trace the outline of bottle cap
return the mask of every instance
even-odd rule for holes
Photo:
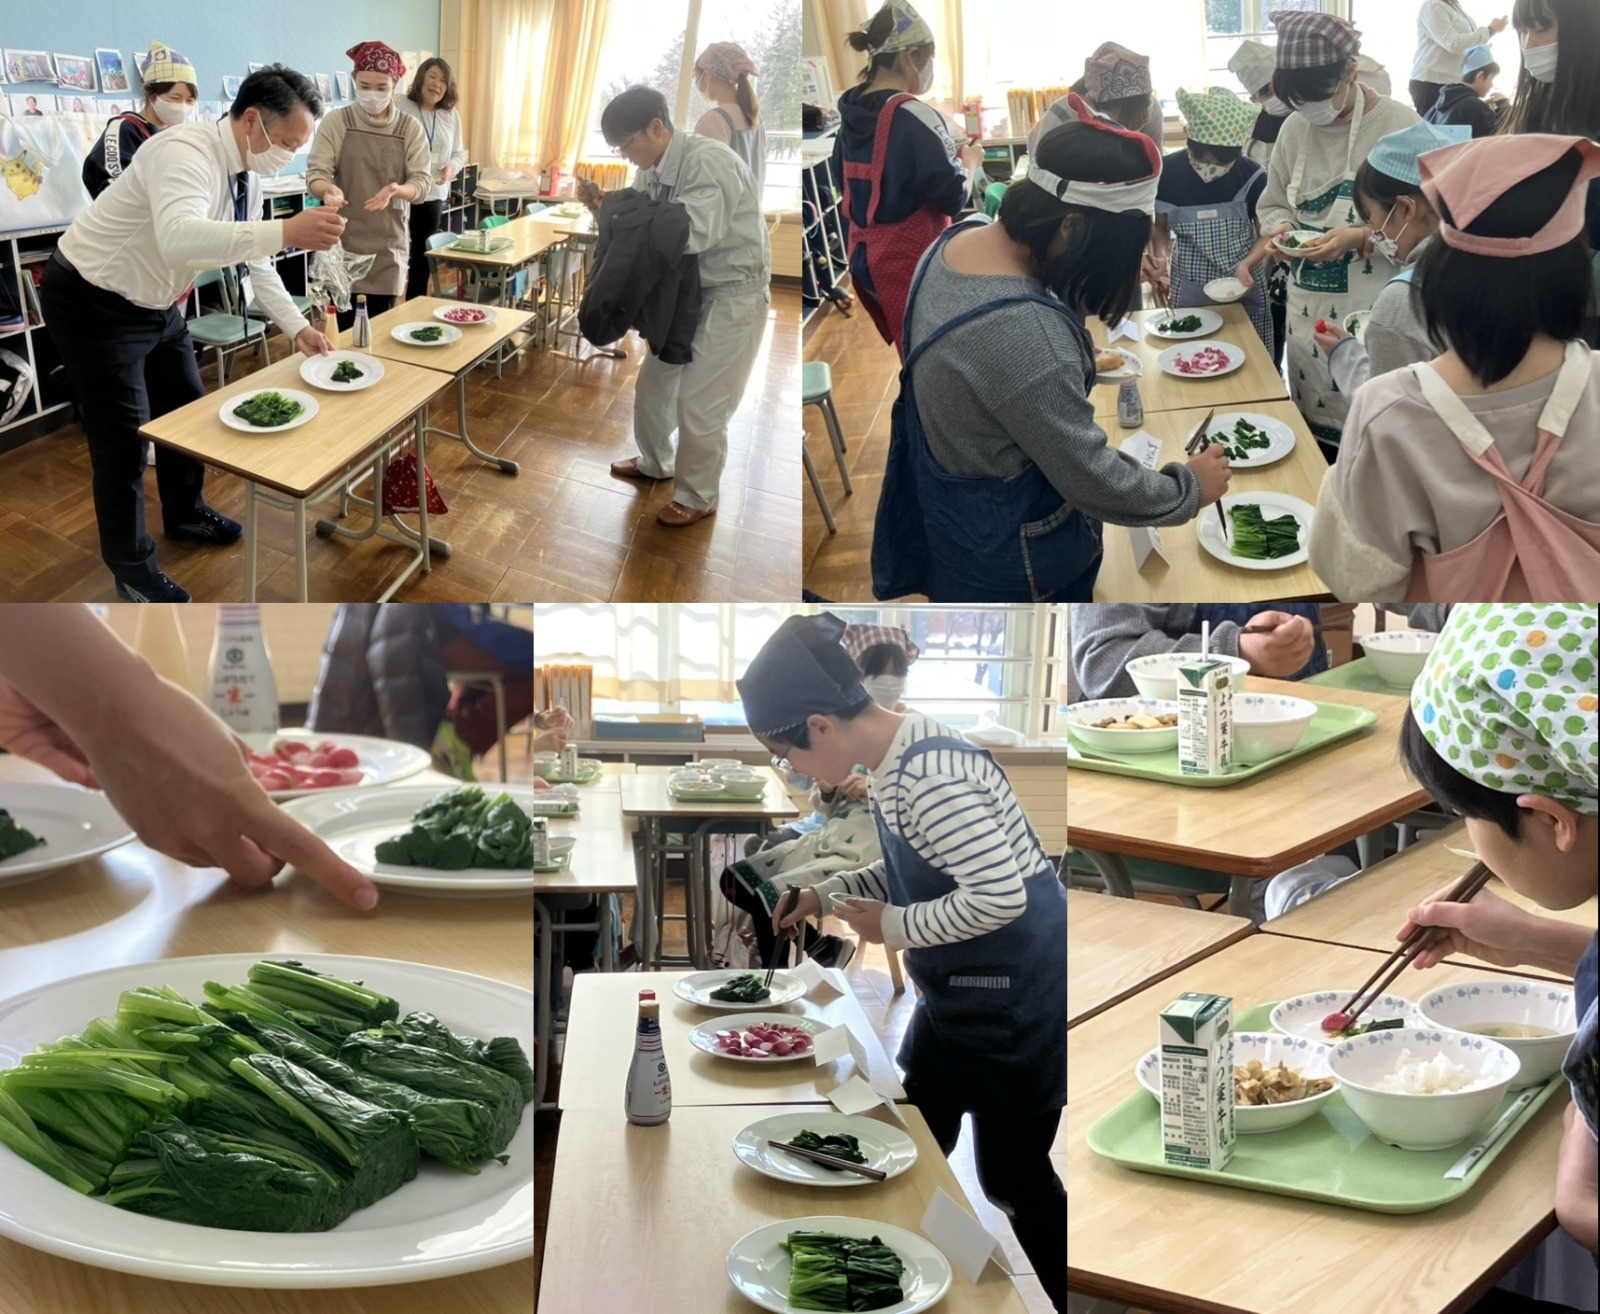
[[[640,1000],[652,1000],[656,999],[656,992],[653,990],[640,990],[638,996]]]

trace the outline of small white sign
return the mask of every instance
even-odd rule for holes
[[[1130,527],[1128,532],[1137,571],[1142,571],[1154,555],[1166,564],[1168,560],[1158,527]],[[1121,449],[1147,469],[1155,470],[1160,457],[1161,441],[1140,428],[1122,442]]]
[[[859,1075],[855,1075],[830,1092],[828,1098],[840,1112],[848,1115],[861,1114],[881,1104],[888,1105],[893,1111],[893,1104],[878,1093]]]
[[[940,1187],[921,1221],[921,1230],[955,1265],[971,1282],[977,1283],[991,1259],[1008,1276],[1014,1272],[1006,1257],[1001,1243],[984,1228]]]
[[[858,1071],[865,1072],[867,1068],[867,1058],[865,1049],[848,1025],[840,1025],[818,1034],[814,1040],[813,1050],[815,1062],[819,1065],[836,1061],[847,1056],[853,1058]]]
[[[1142,337],[1140,326],[1130,318],[1125,318],[1107,329],[1107,341],[1108,345],[1115,342],[1118,338],[1123,337],[1135,342],[1140,341]]]
[[[836,969],[824,968],[808,957],[796,967],[787,970],[805,984],[808,994],[817,999],[825,999],[831,994],[844,995],[848,988],[841,973]]]

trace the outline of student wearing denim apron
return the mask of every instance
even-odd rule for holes
[[[848,894],[852,902],[829,909],[864,939],[900,947],[920,996],[898,1058],[905,1071],[905,1088],[947,1155],[959,1139],[962,1116],[970,1113],[979,1179],[988,1198],[1006,1212],[1041,1284],[1059,1309],[1065,1309],[1066,1194],[1049,1158],[1066,1100],[1066,906],[1064,886],[999,768],[987,754],[928,717],[896,714],[875,704],[841,641],[845,623],[828,613],[786,619],[737,682],[750,728],[769,750],[806,774],[837,775],[858,759],[871,769],[871,794],[883,859],[858,871],[836,875],[805,891],[784,929],[821,912],[823,894]]]

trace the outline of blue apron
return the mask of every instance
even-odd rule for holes
[[[1083,341],[1083,359],[1092,360],[1092,343],[1077,316],[1060,302],[1034,294],[997,299],[972,309],[941,325],[907,355],[900,374],[900,394],[892,409],[891,444],[876,516],[871,559],[874,597],[884,599],[920,593],[935,603],[1090,601],[1101,558],[1101,522],[1068,505],[1036,465],[1014,478],[954,475],[943,469],[932,455],[917,409],[912,370],[923,352],[951,330],[1008,304],[1034,302],[1068,318]],[[922,280],[953,228],[935,243],[919,269],[908,300],[905,322],[909,327]]]
[[[1319,605],[1311,603],[1288,603],[1274,602],[1265,604],[1201,604],[1194,607],[1193,632],[1198,634],[1201,621],[1209,621],[1213,627],[1225,622],[1232,622],[1243,628],[1254,615],[1265,609],[1277,610],[1293,616],[1303,616],[1311,623],[1314,633],[1313,653],[1307,664],[1296,672],[1284,678],[1291,680],[1300,680],[1330,669],[1330,657],[1323,640]]]
[[[905,950],[905,966],[922,995],[897,1058],[911,1080],[932,1084],[966,1111],[1030,1115],[1050,1112],[1066,1105],[1066,899],[1059,879],[1030,825],[1028,832],[1038,855],[1038,869],[1023,882],[1028,901],[1023,914],[997,930],[960,942]],[[922,857],[902,834],[891,828],[874,804],[890,900],[900,906],[940,899],[958,888],[952,876]],[[899,766],[933,750],[989,755],[960,739],[933,735],[909,747]]]

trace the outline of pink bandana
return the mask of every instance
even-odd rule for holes
[[[1600,145],[1583,138],[1540,134],[1478,138],[1427,152],[1418,157],[1422,191],[1437,208],[1442,199],[1455,223],[1440,222],[1440,235],[1445,244],[1457,250],[1497,257],[1513,257],[1550,251],[1572,240],[1584,230],[1588,182],[1600,176]],[[1555,163],[1573,148],[1579,151],[1583,160],[1566,200],[1542,229],[1528,237],[1485,237],[1462,231],[1512,187]]]

